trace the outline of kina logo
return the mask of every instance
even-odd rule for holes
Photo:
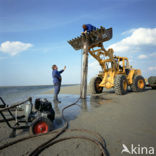
[[[139,144],[136,146],[135,147],[132,143],[129,149],[125,144],[122,144],[123,150],[122,148],[121,154],[126,153],[130,154],[130,155],[134,154],[139,155],[154,155],[155,154],[154,147],[148,147],[142,146]]]

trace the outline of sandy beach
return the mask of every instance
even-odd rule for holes
[[[79,95],[80,93],[80,85],[74,85],[72,86],[66,86],[61,88],[60,93],[61,94],[74,94]],[[54,89],[49,90],[42,93],[44,94],[53,94],[54,93]],[[89,92],[89,89],[88,90]]]
[[[156,96],[156,90],[152,90],[148,87],[144,92],[136,93],[129,91],[126,95],[122,96],[115,95],[114,91],[104,91],[102,94],[91,96],[88,89],[88,95],[86,100],[80,100],[79,103],[80,107],[74,106],[65,111],[64,113],[69,122],[69,129],[74,128],[79,128],[91,130],[96,132],[100,134],[105,139],[108,151],[110,156],[123,156],[130,155],[125,153],[121,154],[122,148],[123,150],[122,144],[125,144],[129,149],[132,144],[136,146],[151,147],[155,147],[155,155],[156,153],[156,121],[155,123],[156,115]],[[93,144],[84,140],[76,139],[62,142],[50,147],[43,151],[40,155],[48,156],[52,155],[57,156],[95,156],[99,156],[100,152],[98,148]],[[54,135],[46,135],[18,143],[0,151],[0,155],[9,156],[14,155],[18,156],[24,155],[28,155],[38,146]],[[61,90],[59,97],[63,103],[57,105],[57,106],[53,104],[54,110],[55,108],[56,118],[54,123],[56,129],[63,126],[63,122],[60,113],[63,108],[68,105],[75,101],[79,96],[79,92],[80,88],[78,84],[77,86],[63,87]],[[8,138],[11,131],[5,123],[0,123],[0,146],[6,143],[29,135],[28,131],[24,132],[18,131],[16,138]],[[77,132],[68,132],[68,131],[64,133],[58,138],[67,137],[75,135],[88,135],[83,133]],[[53,90],[49,90],[42,93],[42,97],[49,97],[49,100],[53,100],[52,99]]]

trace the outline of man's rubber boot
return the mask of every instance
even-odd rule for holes
[[[61,102],[60,100],[59,102],[58,95],[56,95],[56,99],[58,103],[62,103]]]

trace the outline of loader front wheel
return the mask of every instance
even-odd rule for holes
[[[100,87],[99,84],[101,83],[102,79],[101,77],[95,77],[93,78],[92,78],[89,84],[91,94],[97,94],[102,93],[103,89],[103,87]]]
[[[137,76],[134,76],[132,85],[131,86],[132,91],[135,92],[140,92],[144,90],[145,88],[145,82],[144,78],[140,75],[135,75]]]
[[[126,94],[128,89],[128,85],[127,80],[125,75],[117,75],[115,78],[114,86],[115,92],[117,95],[122,95]]]

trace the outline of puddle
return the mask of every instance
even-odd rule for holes
[[[103,96],[96,95],[98,96],[87,96],[87,98],[85,99],[80,99],[77,105],[72,106],[64,110],[64,116],[68,121],[76,119],[80,114],[81,113],[83,113],[91,111],[94,109],[103,105],[111,102],[113,100],[105,98],[103,94]],[[59,96],[59,100],[62,102],[58,104],[53,102],[53,95],[51,94],[45,94],[43,95],[38,95],[33,97],[33,103],[36,98],[47,98],[47,100],[51,102],[54,110],[55,112],[55,119],[54,124],[55,128],[57,128],[61,127],[64,123],[64,122],[61,116],[62,110],[65,107],[69,105],[74,103],[79,97],[79,95],[74,95],[60,94]]]
[[[87,96],[87,98],[85,99],[80,99],[76,106],[74,105],[64,110],[64,116],[68,121],[76,119],[80,114],[81,113],[89,112],[96,108],[101,107],[101,106],[111,102],[113,100],[105,98],[105,95],[101,94],[102,95]],[[64,122],[62,118],[62,109],[69,105],[74,103],[75,102],[76,102],[79,97],[79,95],[75,95],[61,94],[59,96],[59,101],[60,99],[61,103],[54,103],[53,100],[53,94],[40,94],[32,96],[33,103],[35,103],[35,99],[38,98],[45,98],[52,103],[52,106],[55,112],[55,118],[54,125],[55,129],[59,128],[60,127],[64,124]]]

